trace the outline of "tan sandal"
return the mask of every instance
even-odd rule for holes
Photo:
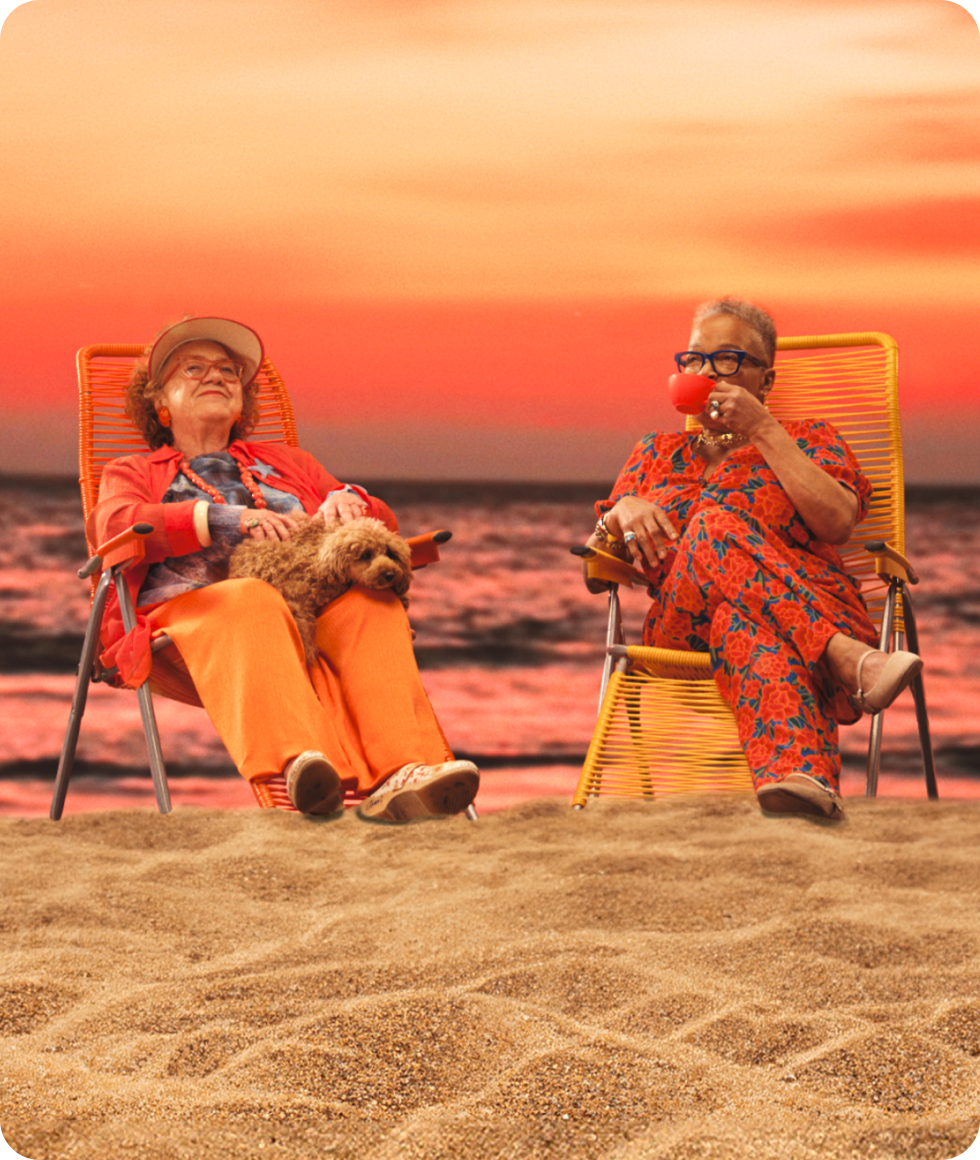
[[[889,707],[903,690],[911,684],[923,669],[923,661],[915,654],[899,650],[888,654],[888,658],[874,686],[866,694],[861,687],[863,665],[868,657],[881,650],[870,649],[860,657],[857,667],[857,686],[856,700],[863,711],[873,715]]]
[[[811,776],[795,772],[780,781],[766,784],[757,791],[757,798],[761,807],[765,812],[775,814],[793,814],[820,817],[831,820],[840,820],[845,816],[840,796]]]

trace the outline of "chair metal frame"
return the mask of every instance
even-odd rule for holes
[[[147,344],[93,344],[80,349],[76,359],[79,387],[79,478],[85,526],[97,500],[102,471],[108,462],[123,455],[146,452],[146,443],[125,412],[125,399],[133,362],[145,353]],[[102,545],[87,544],[92,556],[78,573],[80,579],[92,578],[92,597],[67,728],[58,765],[49,815],[53,821],[62,817],[90,684],[98,681],[114,685],[118,670],[103,668],[99,660],[101,626],[111,587],[116,589],[124,629],[128,632],[137,624],[131,593],[122,578],[127,568],[143,557],[142,539],[153,531],[152,525],[139,524]],[[257,375],[259,419],[249,438],[251,442],[283,442],[292,447],[299,446],[294,414],[286,386],[272,362],[265,357]],[[172,805],[149,681],[139,687],[137,693],[157,806],[161,814],[170,813]],[[451,532],[442,530],[408,538],[414,570],[439,561],[439,545],[451,539]],[[272,807],[282,794],[253,782],[252,789],[259,806]],[[129,543],[133,556],[102,571],[104,557]],[[174,643],[164,633],[152,640],[151,651],[158,652]],[[465,813],[473,821],[478,817],[472,804]]]
[[[619,593],[619,585],[647,587],[644,575],[612,555],[590,547],[572,549],[584,559],[588,576],[610,584],[607,636],[597,724],[572,803],[576,809],[601,793],[652,798],[658,792],[706,789],[753,792],[752,780],[735,732],[734,715],[713,684],[709,654],[626,645]],[[825,417],[843,433],[874,487],[870,511],[841,551],[847,571],[861,580],[872,622],[880,625],[879,648],[920,650],[909,586],[919,579],[904,553],[904,473],[897,393],[898,348],[893,338],[877,331],[781,338],[777,345],[778,352],[816,352],[777,361],[777,379],[767,404],[778,419]],[[666,725],[655,746],[644,740],[640,706],[658,706],[671,712],[681,704],[686,719],[696,726],[697,745],[711,748],[713,771],[688,772],[694,764],[693,746]],[[938,792],[922,674],[911,683],[928,798],[936,800]],[[870,726],[865,796],[876,797],[883,739],[883,713],[876,713]],[[661,759],[666,767],[680,766],[684,773],[664,775],[658,788],[653,766]],[[687,430],[699,429],[696,418],[688,416]],[[847,380],[849,393],[841,397],[841,378]],[[662,754],[656,750],[671,735]]]

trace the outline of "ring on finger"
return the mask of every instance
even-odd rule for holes
[[[637,538],[636,534],[630,531],[624,534],[623,538],[625,543],[630,543],[636,540]]]
[[[254,518],[246,523],[246,529],[253,529],[261,525],[260,521]]]

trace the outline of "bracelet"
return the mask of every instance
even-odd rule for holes
[[[608,545],[621,547],[625,545],[625,541],[612,535],[605,523],[605,515],[601,515],[598,519],[595,530],[595,535]]]

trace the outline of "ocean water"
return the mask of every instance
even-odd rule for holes
[[[593,526],[591,502],[605,494],[606,486],[375,484],[372,488],[396,510],[405,534],[446,527],[454,533],[440,563],[416,574],[410,616],[423,678],[452,747],[479,760],[503,805],[526,786],[571,796],[595,720],[607,602],[586,592],[569,546],[582,542]],[[71,480],[7,478],[0,482],[0,813],[45,813],[66,724],[89,599],[89,586],[75,575],[87,555],[77,488]],[[908,496],[907,548],[922,581],[914,591],[941,794],[980,792],[980,510],[980,491],[913,489]],[[136,696],[98,686],[91,689],[68,807],[74,809],[89,791],[97,802],[152,804]],[[156,699],[167,768],[184,801],[250,803],[251,799],[203,711]],[[912,698],[906,695],[886,716],[882,785],[921,795],[921,777]],[[867,724],[841,730],[846,789],[859,792],[863,776]],[[628,636],[636,641],[646,602],[645,593],[624,592]]]

